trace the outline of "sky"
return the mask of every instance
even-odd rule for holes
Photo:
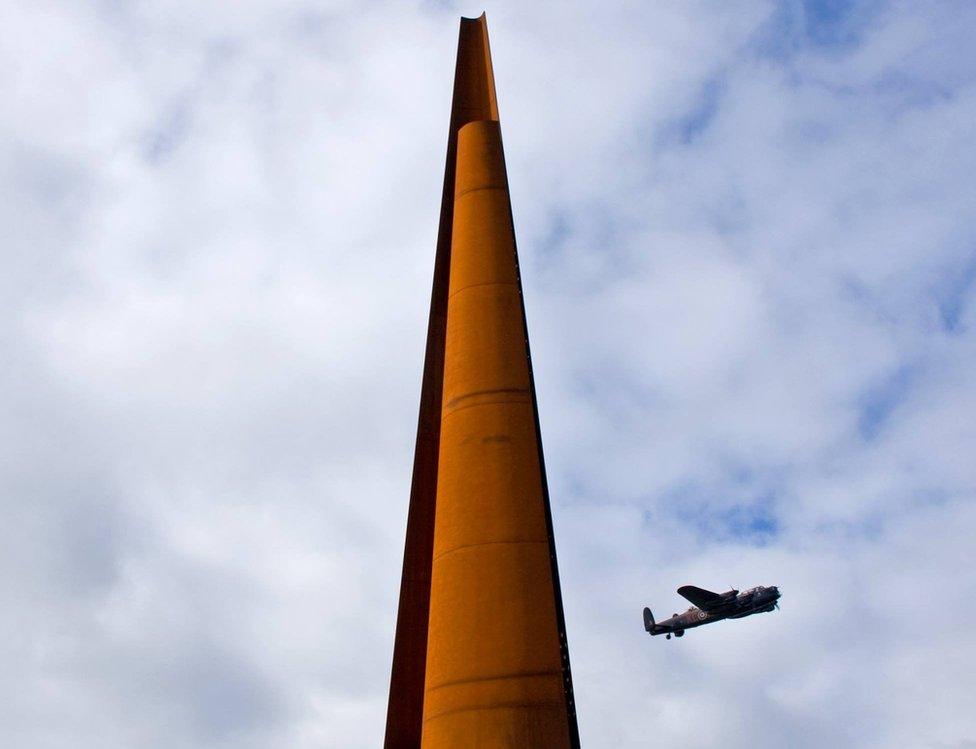
[[[976,3],[815,1],[486,3],[281,0],[2,0],[0,7],[0,491],[0,745],[14,749],[378,747],[382,740],[459,16],[487,10],[525,291],[582,741],[588,747],[976,748],[976,564],[976,181]],[[648,639],[640,618],[645,604],[661,619],[687,605],[673,590],[684,583],[717,590],[779,584],[781,611],[695,630],[680,640]]]

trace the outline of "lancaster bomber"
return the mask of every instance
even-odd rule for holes
[[[742,592],[732,589],[723,593],[717,593],[689,585],[685,585],[677,589],[677,593],[695,605],[682,614],[675,613],[672,617],[659,623],[655,622],[651,610],[645,606],[643,611],[644,625],[647,632],[652,635],[666,634],[666,639],[671,639],[672,633],[676,637],[682,637],[686,629],[692,628],[726,619],[742,618],[756,613],[773,611],[781,594],[776,586],[765,587],[759,586]]]

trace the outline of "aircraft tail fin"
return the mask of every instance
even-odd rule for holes
[[[673,627],[669,625],[662,625],[655,622],[652,612],[647,606],[643,610],[644,627],[646,631],[652,635],[667,633],[674,631]]]

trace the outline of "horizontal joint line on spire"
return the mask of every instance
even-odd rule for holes
[[[507,191],[508,189],[507,185],[487,185],[485,186],[470,188],[455,194],[455,201],[467,195],[475,192],[495,190],[502,191]]]
[[[548,539],[538,540],[529,540],[514,540],[492,541],[481,542],[457,546],[441,553],[433,557],[433,562],[457,552],[477,547],[493,545],[525,545],[548,544]]]
[[[427,692],[452,686],[478,682],[506,680],[525,678],[553,676],[561,676],[561,670],[548,669],[544,670],[527,672],[521,672],[491,676],[475,677],[464,679],[459,679],[441,683],[426,689]]]
[[[518,401],[530,397],[530,392],[528,388],[499,388],[493,389],[476,391],[458,396],[445,403],[443,410],[445,414],[464,408],[469,406],[457,406],[457,404],[470,399],[477,398],[481,396],[500,395],[518,396]],[[493,403],[513,402],[510,400],[492,400],[470,404],[471,406],[478,405],[485,405]]]
[[[485,286],[510,286],[517,287],[517,283],[515,282],[495,281],[497,282],[487,282],[472,284],[456,290],[450,294],[449,299],[451,299],[458,294],[469,289]]]
[[[437,719],[452,714],[464,712],[486,711],[520,708],[558,708],[564,710],[566,709],[564,700],[555,701],[551,700],[540,700],[531,702],[524,701],[502,702],[497,702],[486,706],[476,705],[468,707],[462,707],[444,711],[424,718],[424,724]]]

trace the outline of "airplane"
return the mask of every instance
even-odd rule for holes
[[[645,630],[652,635],[666,634],[666,639],[671,639],[672,633],[676,637],[683,637],[685,630],[722,620],[741,618],[762,612],[771,612],[778,607],[778,600],[781,594],[776,586],[758,586],[742,592],[732,589],[724,593],[717,593],[689,585],[685,585],[677,589],[677,593],[695,605],[682,614],[675,613],[672,617],[659,623],[655,622],[651,610],[645,606],[643,613]]]

